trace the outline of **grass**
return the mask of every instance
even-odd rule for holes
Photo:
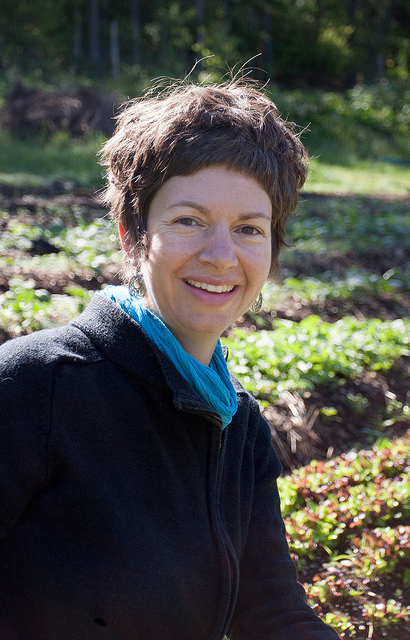
[[[403,640],[408,636],[410,575],[410,483],[409,438],[375,440],[392,426],[409,424],[410,396],[406,387],[406,364],[410,351],[410,324],[404,311],[410,288],[408,261],[410,230],[405,197],[410,192],[410,169],[405,164],[383,161],[380,154],[372,155],[378,140],[359,154],[356,143],[348,154],[353,128],[341,142],[344,128],[340,126],[338,143],[329,144],[325,132],[312,151],[314,158],[305,190],[306,194],[288,230],[293,246],[284,253],[284,286],[267,285],[264,298],[269,312],[250,319],[255,323],[227,336],[232,369],[261,403],[266,416],[276,408],[280,414],[280,426],[293,427],[286,433],[298,437],[298,420],[312,418],[309,402],[321,393],[317,421],[329,437],[325,447],[349,436],[347,416],[367,443],[365,449],[353,448],[348,453],[328,461],[313,461],[279,480],[289,543],[313,608],[345,638]],[[1,210],[0,265],[3,287],[0,296],[0,340],[66,322],[83,309],[93,292],[118,272],[117,242],[103,212],[96,212],[93,223],[82,220],[80,210],[54,208],[52,203],[48,211],[9,213]],[[74,141],[61,132],[49,140],[19,140],[2,133],[0,137],[0,181],[21,190],[46,186],[54,181],[99,188],[102,173],[95,156],[103,140],[97,136],[87,141]],[[375,95],[361,92],[352,95],[352,104],[363,120],[370,113],[360,105],[374,103],[371,115],[379,129],[383,124]],[[307,319],[284,319],[271,311],[296,305],[310,310]],[[313,307],[339,306],[349,311],[327,322],[311,312]],[[40,236],[60,252],[35,256],[33,245]],[[372,302],[377,303],[376,314],[386,304],[387,319],[365,315]],[[398,388],[391,386],[389,374],[400,362]],[[324,94],[317,106],[324,113],[331,99]],[[286,404],[292,415],[280,405],[282,396],[294,402]],[[375,407],[379,392],[383,393],[379,413]],[[386,127],[382,134],[383,153],[386,149]],[[334,106],[341,112],[345,106],[339,100]],[[387,125],[397,126],[392,114]],[[296,107],[304,103],[295,96]]]
[[[304,189],[308,192],[327,194],[333,193],[338,195],[349,194],[371,195],[382,194],[398,197],[410,195],[410,167],[388,162],[378,161],[372,162],[368,160],[355,160],[351,166],[342,166],[321,161],[320,157],[312,160],[309,175]]]
[[[98,164],[96,155],[103,142],[103,138],[99,136],[94,136],[87,140],[81,141],[71,140],[67,134],[60,132],[49,140],[44,140],[32,138],[23,139],[3,133],[0,136],[0,182],[14,186],[38,187],[57,181],[85,186],[98,188],[102,187],[102,169]]]
[[[64,134],[58,134],[53,139],[46,141],[31,139],[22,140],[3,133],[0,136],[0,182],[11,185],[32,187],[40,186],[57,181],[91,187],[100,188],[103,183],[103,173],[97,159],[97,154],[103,143],[104,138],[96,136],[86,141],[71,140]],[[308,179],[305,186],[306,192],[329,194],[365,194],[369,195],[382,194],[404,196],[410,194],[410,171],[408,167],[381,161],[374,162],[356,159],[348,167],[323,161],[319,157],[312,160]]]
[[[401,197],[410,192],[409,144],[410,110],[408,106],[409,94],[407,85],[394,80],[369,86],[359,85],[343,94],[318,90],[299,90],[287,91],[275,86],[270,87],[271,96],[286,119],[297,122],[303,130],[302,139],[306,145],[313,160],[305,190],[316,193],[357,194],[386,194]],[[96,188],[102,187],[102,171],[98,164],[96,155],[103,142],[102,136],[94,135],[83,141],[73,140],[66,131],[57,131],[50,139],[43,135],[23,139],[9,135],[5,132],[0,133],[0,182],[20,186],[25,184],[35,186],[54,181],[73,183]],[[44,131],[50,130],[45,120]]]

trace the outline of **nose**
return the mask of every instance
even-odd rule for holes
[[[199,258],[201,262],[211,264],[220,270],[225,270],[237,265],[238,261],[234,240],[231,235],[231,231],[223,226],[220,225],[215,228],[213,232],[208,234],[204,244],[200,252]]]

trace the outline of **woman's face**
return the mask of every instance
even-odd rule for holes
[[[208,364],[218,339],[222,332],[247,310],[257,297],[269,273],[271,258],[271,222],[272,210],[269,196],[254,178],[223,166],[217,165],[199,170],[193,175],[172,177],[161,186],[152,201],[148,215],[148,255],[141,266],[147,292],[143,303],[161,318],[187,352],[204,364]]]

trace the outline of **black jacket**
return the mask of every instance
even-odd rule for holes
[[[339,636],[319,620],[305,603],[287,547],[275,481],[281,468],[270,442],[270,434],[254,400],[236,381],[239,409],[231,424],[222,433],[219,417],[193,393],[168,359],[159,353],[134,321],[111,301],[97,293],[83,314],[66,327],[40,332],[5,343],[0,352],[0,639],[9,640],[218,640],[226,635],[236,640],[333,640]]]

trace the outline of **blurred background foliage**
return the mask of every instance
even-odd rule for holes
[[[168,2],[160,0],[30,0],[3,0],[0,18],[0,67],[3,77],[12,79],[25,73],[43,80],[55,80],[59,73],[80,77],[128,81],[133,94],[137,85],[148,77],[164,74],[179,77],[186,75],[198,59],[205,58],[196,71],[199,75],[219,75],[222,70],[260,54],[254,62],[255,74],[260,79],[278,82],[288,87],[302,86],[341,89],[387,77],[391,79],[408,79],[410,44],[408,28],[410,20],[410,6],[406,0],[273,0],[176,0]]]
[[[290,245],[282,256],[283,281],[265,286],[262,313],[245,315],[223,336],[230,349],[230,367],[259,401],[287,475],[281,479],[281,491],[290,547],[313,608],[345,638],[361,640],[408,640],[410,617],[410,435],[410,221],[408,213],[410,174],[409,0],[81,0],[2,0],[0,19],[0,341],[66,322],[82,311],[96,289],[118,282],[121,262],[115,230],[94,197],[104,180],[95,155],[114,126],[114,113],[120,102],[143,93],[155,78],[190,78],[199,82],[218,81],[236,73],[248,75],[262,83],[286,119],[296,122],[313,161],[297,212],[287,228]]]
[[[188,75],[196,81],[208,82],[243,73],[261,82],[286,118],[297,123],[303,132],[303,139],[311,155],[320,157],[321,161],[345,166],[367,159],[385,161],[398,165],[407,164],[410,153],[410,99],[409,76],[410,40],[409,36],[410,8],[407,0],[256,0],[251,3],[244,0],[152,0],[148,3],[139,0],[3,0],[0,15],[0,108],[2,155],[11,161],[17,152],[19,159],[28,155],[13,150],[16,135],[30,139],[36,136],[53,143],[57,153],[74,137],[88,139],[94,135],[110,135],[114,125],[113,114],[120,102],[142,94],[155,78],[182,78]],[[91,152],[101,145],[99,137]],[[7,131],[14,136],[12,140],[5,137]]]

